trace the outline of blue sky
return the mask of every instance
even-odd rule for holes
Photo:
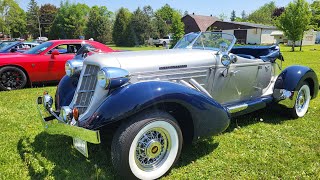
[[[138,7],[142,7],[146,5],[151,5],[154,10],[159,8],[167,3],[172,7],[180,10],[183,12],[187,10],[189,13],[193,13],[200,15],[213,15],[217,16],[223,13],[228,16],[230,16],[232,10],[235,10],[239,17],[243,9],[247,12],[247,14],[251,12],[266,3],[270,2],[270,0],[101,0],[97,1],[73,0],[68,1],[78,3],[84,3],[89,6],[98,5],[102,5],[106,6],[109,10],[113,12],[117,10],[121,7],[127,7],[130,11],[134,11]],[[39,5],[49,3],[59,6],[60,2],[59,0],[37,0]],[[20,7],[27,11],[27,5],[30,0],[18,0]],[[277,6],[286,6],[291,0],[275,0]],[[313,0],[306,0],[311,3]]]

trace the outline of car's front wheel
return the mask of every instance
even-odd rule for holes
[[[308,84],[308,83],[304,82],[300,87],[299,85],[297,96],[294,107],[291,110],[291,115],[295,118],[303,117],[307,112],[309,107],[309,104],[311,99],[310,88]]]
[[[139,115],[119,127],[113,138],[111,150],[112,164],[113,162],[114,167],[120,175],[127,179],[135,178],[144,179],[156,179],[162,176],[169,171],[180,155],[182,144],[182,133],[175,119],[169,113],[158,111],[151,111]]]
[[[12,66],[5,66],[7,67],[2,67],[0,70],[0,90],[12,90],[24,88],[27,83],[27,77],[25,73],[20,68]]]

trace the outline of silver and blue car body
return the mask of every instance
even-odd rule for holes
[[[228,126],[232,117],[249,113],[265,107],[270,103],[276,102],[294,110],[299,117],[305,115],[304,108],[308,108],[310,99],[316,98],[319,88],[318,80],[314,71],[308,67],[300,66],[292,66],[282,70],[276,59],[284,60],[278,46],[240,47],[234,46],[236,41],[235,37],[229,34],[209,32],[199,32],[185,35],[173,49],[151,51],[129,52],[121,52],[105,54],[96,54],[86,58],[78,70],[79,62],[71,61],[66,64],[66,71],[68,75],[61,80],[58,86],[54,103],[52,97],[47,94],[38,98],[38,105],[46,130],[52,134],[64,134],[72,137],[77,140],[98,144],[100,143],[100,132],[105,129],[118,127],[123,121],[151,109],[155,109],[167,112],[175,118],[182,132],[185,142],[205,136],[218,134],[224,131]],[[310,88],[303,91],[305,83]],[[88,156],[87,150],[81,152]],[[55,102],[56,110],[52,107]],[[78,77],[73,75],[78,73]]]

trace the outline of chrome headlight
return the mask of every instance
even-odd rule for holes
[[[125,70],[120,68],[110,67],[105,67],[100,70],[97,75],[97,78],[99,86],[106,89],[109,88],[116,88],[121,86],[125,84],[130,80],[129,73],[129,72]]]
[[[74,71],[74,69],[69,61],[67,61],[65,65],[65,69],[66,75],[70,76],[69,77],[73,75]]]
[[[97,80],[100,87],[107,89],[110,83],[110,77],[109,79],[107,70],[103,68],[103,69],[100,70],[97,75]]]
[[[71,117],[70,116],[72,112],[71,108],[67,106],[63,106],[62,108],[61,106],[60,117],[66,122],[67,122],[71,120]]]
[[[81,71],[83,66],[83,61],[81,60],[70,60],[68,61],[67,61],[65,65],[65,69],[66,75],[68,75],[70,77],[76,74],[80,74]]]

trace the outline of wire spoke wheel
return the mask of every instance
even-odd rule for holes
[[[161,128],[155,128],[148,131],[141,136],[137,144],[136,149],[136,154],[135,158],[136,162],[141,169],[147,171],[153,170],[162,165],[162,162],[166,159],[171,147],[171,139],[168,133],[165,129]]]

